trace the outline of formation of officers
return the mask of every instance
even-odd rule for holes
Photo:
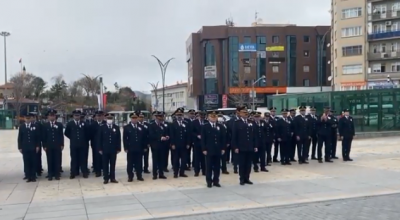
[[[169,157],[171,161],[174,178],[188,177],[187,172],[193,169],[195,178],[201,175],[206,177],[207,187],[220,187],[220,173],[229,174],[226,164],[233,163],[233,172],[239,174],[240,185],[251,184],[250,175],[252,169],[256,172],[268,172],[267,167],[274,162],[289,165],[295,161],[296,149],[298,164],[308,164],[311,153],[311,159],[330,163],[339,158],[336,155],[337,135],[342,141],[342,156],[344,161],[353,161],[350,157],[351,144],[355,133],[353,119],[349,114],[349,110],[345,109],[340,117],[335,116],[329,107],[325,108],[323,114],[319,116],[315,114],[316,109],[312,107],[310,113],[306,115],[306,107],[300,106],[298,116],[295,109],[282,109],[280,118],[276,116],[276,108],[272,107],[264,116],[259,112],[249,112],[245,106],[238,106],[235,115],[225,122],[220,111],[198,112],[192,109],[188,111],[188,117],[184,117],[184,108],[178,108],[173,114],[173,122],[165,122],[165,112],[153,111],[153,119],[149,122],[144,121],[144,115],[139,111],[130,114],[131,121],[123,127],[123,133],[114,122],[114,115],[98,111],[94,114],[94,119],[85,119],[80,111],[72,111],[73,119],[66,124],[65,131],[62,123],[56,121],[58,113],[52,109],[47,112],[47,121],[42,123],[36,121],[34,115],[26,115],[24,124],[19,127],[18,148],[23,156],[25,179],[29,182],[34,182],[43,172],[41,158],[42,149],[46,154],[48,169],[48,180],[59,180],[62,172],[62,155],[64,147],[64,136],[70,140],[70,180],[81,174],[83,178],[89,178],[88,158],[90,148],[92,152],[92,171],[97,178],[103,176],[104,184],[117,183],[115,169],[118,154],[123,150],[126,154],[126,170],[129,183],[135,179],[144,182],[143,173],[152,174],[154,180],[168,178],[163,174],[168,171]],[[149,151],[152,158],[152,173],[149,169]]]

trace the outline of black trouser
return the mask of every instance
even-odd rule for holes
[[[305,162],[308,157],[308,151],[309,153],[308,145],[309,139],[308,137],[302,138],[304,137],[300,137],[300,140],[297,140],[297,150],[298,158],[299,162]]]
[[[163,158],[164,157],[162,161],[163,161],[162,165],[162,169],[167,169],[168,167],[169,162],[168,161],[170,154],[170,147],[169,140],[167,143],[163,143],[162,154]],[[172,156],[171,159],[172,161]]]
[[[225,172],[227,171],[227,161],[228,161],[227,157],[227,153],[225,150],[225,153],[220,156],[221,165],[220,166],[222,171]],[[207,158],[205,159],[207,160]],[[205,162],[207,163],[207,161]],[[207,164],[206,165],[207,168]]]
[[[61,153],[61,148],[59,147],[51,147],[46,149],[46,153],[48,168],[48,176],[49,178],[53,177],[58,178],[56,177],[60,177],[60,163],[61,157],[60,159]]]
[[[87,175],[88,174],[87,163],[87,159],[85,151],[86,151],[86,147],[71,147],[70,150],[71,163],[70,164],[71,168],[70,173],[71,171],[71,175],[77,175],[79,172],[79,168],[82,173]]]
[[[201,148],[201,145],[199,144],[195,144],[194,149],[194,160],[193,158],[194,166],[194,170],[197,175],[200,171],[201,170],[204,175],[206,171],[205,166],[205,158]]]
[[[60,154],[60,159],[59,164],[60,162],[59,166],[60,164],[60,172],[62,169],[62,154],[63,156],[62,151],[61,149]]]
[[[151,149],[146,150],[143,154],[143,169],[144,171],[148,171],[149,165],[149,150]]]
[[[233,151],[235,150],[232,150],[232,157],[233,169],[236,171],[238,169],[239,163],[239,158],[238,154]]]
[[[102,155],[95,149],[99,149],[98,148],[94,146],[93,145],[92,150],[93,166],[94,172],[97,174],[101,175],[101,173],[103,166],[102,159]]]
[[[271,156],[272,144],[274,143],[270,142],[267,142],[266,145],[266,149],[267,159],[266,157],[267,161],[267,164],[270,164],[272,161],[272,154]]]
[[[34,150],[24,150],[23,148],[22,152],[24,165],[24,169],[26,177],[28,180],[32,180],[36,179],[36,174],[37,170],[36,166],[38,165],[37,160],[37,154],[36,149]]]
[[[192,158],[191,158],[193,146],[191,143],[189,146],[189,149],[186,149],[186,167],[191,167],[192,163]]]
[[[350,154],[352,142],[353,138],[351,137],[343,137],[342,144],[342,153],[343,159],[350,159]]]
[[[291,145],[291,143],[288,139],[288,141],[283,141],[279,142],[280,150],[280,161],[282,164],[290,162],[290,157],[289,157]]]
[[[273,159],[276,160],[277,160],[278,155],[280,148],[281,142],[279,142],[276,138],[274,145],[274,150]],[[280,157],[282,161],[282,157],[281,153],[282,154],[280,151],[280,156]]]
[[[117,154],[115,153],[104,153],[104,150],[103,152],[102,158],[103,162],[103,175],[104,180],[115,180],[115,169],[117,157]]]
[[[330,153],[331,158],[336,157],[337,141],[337,129],[333,129],[332,135],[331,146],[331,155]]]
[[[165,146],[160,145],[162,146],[153,147],[153,146],[151,147],[152,159],[152,167],[153,177],[157,177],[157,175],[162,176],[164,175],[164,171],[163,173],[164,167],[164,158],[165,158],[163,154],[166,151],[162,148]]]
[[[226,157],[225,155],[226,159],[227,162],[232,162],[232,158],[231,155],[232,151],[231,146],[228,146],[226,149],[225,153]]]
[[[205,155],[206,171],[206,182],[209,183],[219,183],[220,171],[221,167],[220,164],[221,156],[219,155],[207,155],[206,157]]]
[[[325,147],[324,151],[325,155],[325,160],[330,160],[331,151],[330,146],[331,148],[331,135],[327,135],[325,134],[323,135],[318,135],[318,151],[317,156],[318,154],[318,160],[322,160],[322,150],[323,144]]]
[[[240,181],[249,181],[251,170],[252,163],[254,159],[254,152],[250,151],[240,151],[240,149],[238,154],[239,166],[239,171]]]
[[[265,169],[266,167],[266,148],[265,144],[261,144],[259,148],[258,147],[258,151],[254,153],[254,158],[253,162],[254,166],[254,170],[258,170],[258,162],[260,163],[260,167],[261,169]]]
[[[173,167],[174,175],[179,175],[177,174],[183,175],[185,170],[187,166],[186,162],[187,158],[187,148],[184,146],[176,148],[174,148],[176,149],[171,151],[171,156],[173,159]]]
[[[134,168],[138,179],[142,177],[142,165],[143,167],[142,160],[142,155],[144,155],[140,152],[134,151],[129,150],[127,154],[127,170],[128,178],[132,178],[134,177],[133,168]]]
[[[297,142],[296,137],[297,136],[293,135],[291,140],[290,153],[289,158],[290,156],[290,160],[295,160],[296,148]]]
[[[316,158],[315,155],[316,155],[316,151],[318,138],[316,134],[312,134],[311,137],[311,139],[309,139],[308,144],[308,148],[309,150],[312,145],[312,149],[311,147],[312,150],[311,155],[312,158]],[[309,155],[309,152],[308,153]]]
[[[38,173],[42,173],[42,168],[43,170],[42,165],[42,147],[40,147],[38,152],[36,154],[37,158],[36,159],[37,166],[36,164],[36,172]]]

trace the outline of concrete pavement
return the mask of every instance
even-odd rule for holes
[[[101,179],[92,176],[88,179],[68,180],[69,158],[68,146],[64,151],[63,162],[65,172],[61,181],[54,181],[50,182],[43,178],[35,183],[26,183],[22,179],[22,156],[17,150],[16,139],[17,131],[0,131],[0,219],[4,220],[25,219],[71,219],[75,220],[84,219],[146,219],[243,209],[269,207],[273,206],[375,195],[387,194],[400,192],[400,149],[398,145],[400,138],[396,137],[373,139],[358,140],[354,142],[352,152],[353,162],[343,162],[339,159],[332,164],[319,164],[313,160],[310,165],[299,165],[287,166],[273,165],[268,173],[252,173],[252,180],[255,184],[251,186],[238,186],[238,176],[234,174],[223,175],[221,179],[222,188],[206,189],[204,177],[193,177],[193,172],[188,172],[189,178],[173,179],[170,172],[167,180],[151,180],[151,175],[145,174],[145,182],[138,182],[128,183],[125,172],[126,158],[125,152],[120,154],[117,165],[117,178],[121,183],[104,185]],[[42,159],[45,165],[45,154]]]

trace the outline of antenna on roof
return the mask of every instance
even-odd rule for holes
[[[256,10],[255,12],[255,22],[257,23],[258,16],[258,12]]]
[[[231,17],[227,19],[226,20],[226,25],[230,27],[233,27],[235,25],[233,21],[233,18]]]

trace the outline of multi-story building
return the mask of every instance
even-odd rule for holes
[[[186,108],[192,108],[196,109],[196,106],[194,106],[194,103],[191,98],[188,97],[188,83],[176,83],[175,85],[165,86],[164,91],[164,105],[163,102],[163,88],[159,88],[151,91],[151,103],[153,110],[163,111],[163,106],[165,112],[169,113],[174,112],[177,108],[181,107]]]
[[[400,0],[383,0],[379,1],[375,0],[368,0],[367,6],[368,12],[368,36],[369,48],[368,57],[369,65],[367,77],[368,88],[388,88],[396,86],[399,84],[400,76]]]
[[[249,92],[255,90],[256,94],[255,103],[266,104],[266,97],[271,94],[285,93],[293,87],[303,87],[305,92],[312,87],[316,87],[317,91],[321,91],[328,85],[330,52],[326,53],[327,46],[330,42],[330,26],[298,26],[290,24],[284,25],[263,24],[259,21],[248,27],[236,27],[230,22],[223,26],[204,26],[196,33],[192,33],[186,43],[186,49],[188,68],[188,86],[189,96],[195,98],[198,106],[205,108],[231,107],[238,103],[226,99],[228,95],[239,94],[243,96],[249,96]],[[264,76],[265,80],[252,83]],[[302,92],[301,88],[295,91]]]
[[[331,70],[332,74],[331,83],[335,91],[336,90],[349,90],[366,89],[366,74],[368,71],[367,56],[366,56],[368,49],[366,38],[367,34],[366,33],[367,28],[366,21],[366,0],[354,0],[350,1],[336,0],[332,0],[331,15],[332,21],[331,44]]]

